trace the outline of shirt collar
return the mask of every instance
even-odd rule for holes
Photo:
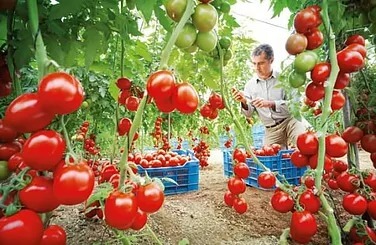
[[[274,79],[277,78],[277,72],[274,70],[273,69],[271,76],[268,78],[264,80],[259,78],[256,79],[256,81],[257,83],[261,81],[266,81],[270,79]]]

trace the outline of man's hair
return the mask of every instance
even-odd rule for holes
[[[261,44],[254,49],[252,53],[252,57],[257,56],[258,56],[262,55],[263,51],[265,54],[267,59],[270,60],[274,58],[274,52],[272,47],[268,44]]]

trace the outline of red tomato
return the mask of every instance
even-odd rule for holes
[[[315,180],[314,177],[313,177],[309,175],[308,175],[303,178],[305,179],[302,179],[302,181],[304,184],[308,189],[312,189],[313,188],[315,184]]]
[[[55,115],[47,112],[42,109],[42,105],[40,101],[38,93],[26,93],[21,95],[12,101],[7,108],[3,119],[5,124],[17,131],[21,133],[28,133],[40,130],[44,128],[50,124]]]
[[[309,211],[306,210],[302,211],[296,211],[292,213],[290,227],[290,232],[294,231],[298,237],[309,237],[309,238],[316,234],[317,230],[317,225],[315,217],[309,212]]]
[[[313,155],[317,153],[318,149],[318,141],[317,137],[314,133],[310,131],[306,131],[298,136],[297,139],[297,148],[300,150],[301,154],[308,155]]]
[[[42,240],[40,244],[41,245],[66,245],[67,236],[65,230],[61,226],[57,225],[50,225],[44,230]]]
[[[340,91],[334,90],[332,96],[331,105],[331,109],[333,110],[337,110],[341,109],[344,105],[346,101],[345,96]]]
[[[184,114],[189,114],[195,112],[198,106],[199,102],[199,98],[197,92],[194,87],[190,84],[186,82],[182,82],[184,83],[177,84],[174,91],[172,95],[172,102],[176,107],[176,109],[180,112]]]
[[[311,72],[311,78],[313,83],[318,84],[322,84],[327,80],[329,76],[331,71],[331,67],[330,63],[326,62],[322,62],[315,65],[315,66]]]
[[[200,112],[200,113],[204,118],[208,118],[211,115],[212,111],[212,110],[209,104],[205,104],[201,107]]]
[[[43,224],[41,218],[36,213],[32,211],[27,209],[23,209],[9,217],[4,217],[0,219],[0,244],[4,244],[31,245],[39,245],[42,239],[43,233]]]
[[[299,200],[300,205],[305,209],[303,210],[309,211],[309,212],[314,214],[318,212],[321,206],[321,204],[319,198],[310,190],[306,190],[300,195]]]
[[[291,196],[287,193],[283,191],[276,191],[273,195],[271,199],[271,202],[273,209],[281,213],[286,213],[293,210],[294,206],[294,202]]]
[[[333,168],[336,172],[341,173],[347,170],[348,168],[348,164],[343,161],[339,159],[334,159],[333,157],[333,160],[331,160],[333,164]]]
[[[336,180],[339,188],[344,191],[349,192],[353,192],[358,188],[360,184],[359,181],[359,177],[353,174],[349,174],[346,170],[345,172],[343,172],[336,177]]]
[[[367,207],[367,211],[369,215],[370,215],[372,219],[376,219],[376,200],[372,200],[368,202]]]
[[[234,199],[233,206],[234,210],[239,214],[242,214],[246,212],[248,208],[248,204],[247,203],[243,197],[235,197]]]
[[[36,212],[41,213],[51,212],[59,206],[59,202],[56,198],[53,193],[53,180],[50,178],[42,176],[37,176],[33,178],[29,184],[19,191],[19,198],[22,204],[27,208]]]
[[[374,134],[367,134],[363,136],[361,140],[361,147],[366,151],[371,153],[376,152],[376,135]]]
[[[25,163],[24,162],[23,158],[20,152],[17,152],[10,157],[8,161],[8,170],[12,172],[15,172],[17,170],[21,163]]]
[[[117,130],[119,135],[121,136],[129,133],[129,131],[132,125],[132,123],[131,119],[127,118],[121,118],[123,119],[119,119],[121,120],[119,121]]]
[[[343,89],[349,85],[350,81],[350,75],[347,73],[339,72],[337,78],[335,82],[334,88],[337,89]]]
[[[39,98],[42,105],[43,109],[51,113],[56,114],[68,114],[73,112],[79,109],[84,99],[84,93],[81,84],[75,77],[63,72],[55,72],[49,74],[42,78],[39,84],[38,89]]]
[[[155,101],[156,106],[160,112],[169,113],[175,110],[176,108],[176,107],[172,100],[172,97],[167,97],[169,98],[156,98]]]
[[[119,174],[119,170],[118,170],[116,165],[112,164],[114,165],[108,165],[103,168],[102,169],[100,173],[100,178],[99,182],[101,183],[105,182],[109,182],[111,177],[116,174]]]
[[[258,179],[258,183],[260,187],[267,189],[273,188],[274,187],[276,182],[276,178],[274,174],[271,172],[263,172],[259,174]]]
[[[319,83],[319,85],[312,82],[311,82],[306,85],[305,93],[306,97],[312,101],[317,101],[323,98],[324,98],[325,93],[325,89],[322,84],[321,86]]]
[[[18,133],[11,127],[5,124],[3,119],[0,119],[0,143],[5,143],[13,141],[18,135]]]
[[[137,191],[137,202],[141,210],[147,213],[154,213],[158,211],[162,206],[164,201],[164,194],[162,190],[156,182],[153,182],[146,185],[140,186]]]
[[[238,148],[236,148],[233,153],[232,156],[233,159],[238,162],[246,162],[246,153],[242,150]]]
[[[148,217],[147,213],[142,211],[143,210],[138,209],[137,213],[136,214],[135,220],[133,222],[131,226],[131,229],[135,230],[139,230],[143,229],[147,222]]]
[[[221,95],[215,92],[212,92],[209,98],[209,104],[212,109],[216,109],[220,107],[221,106],[223,102],[222,103],[222,99]]]
[[[235,195],[231,193],[232,192],[228,190],[224,195],[224,201],[227,206],[232,207],[234,202],[235,197],[236,197]]]
[[[364,64],[364,60],[362,56],[359,52],[352,50],[347,49],[343,49],[337,53],[337,58],[339,67],[341,72],[348,73],[355,72],[363,68]]]
[[[342,136],[342,137],[346,142],[351,143],[355,143],[361,140],[364,134],[363,131],[359,127],[355,126],[349,126],[343,131]]]
[[[243,179],[249,178],[248,177],[250,173],[250,170],[246,163],[242,162],[238,162],[240,163],[235,164],[234,169],[234,174],[239,177]]]
[[[316,152],[316,154],[309,156],[309,165],[311,169],[315,169],[317,168],[318,160],[318,155]],[[330,157],[329,156],[325,154],[324,159],[324,166],[326,166],[332,163],[330,162],[332,161]]]
[[[130,97],[126,98],[125,103],[125,107],[130,111],[137,111],[140,101],[141,100],[137,97],[133,96],[128,96]]]
[[[327,135],[325,138],[326,154],[327,154],[332,157],[341,157],[347,154],[348,146],[341,136],[334,134],[330,135]]]
[[[297,167],[303,167],[308,165],[308,161],[309,159],[307,155],[301,154],[302,153],[298,150],[295,150],[291,155],[291,162]]]
[[[317,28],[313,28],[308,31],[308,32],[304,34],[307,38],[307,45],[306,49],[308,50],[312,50],[317,48],[319,47],[323,44],[324,38],[323,33]]]
[[[245,192],[246,190],[246,185],[243,179],[239,177],[235,176],[230,178],[229,178],[227,183],[228,189],[232,194],[237,195]]]
[[[62,136],[58,132],[51,130],[43,130],[35,133],[28,138],[23,147],[22,152],[22,156],[26,164],[32,168],[39,171],[49,170],[53,170],[55,167],[63,157],[66,147],[65,141],[64,141]]]
[[[15,141],[8,143],[0,143],[0,160],[4,160],[7,161],[11,158],[10,157],[19,152],[20,152],[21,148],[20,144]]]
[[[124,90],[129,90],[131,87],[132,83],[129,79],[125,77],[120,77],[122,78],[118,78],[116,82],[116,85],[119,89]]]
[[[135,196],[132,192],[125,193],[118,191],[113,191],[108,197],[105,202],[104,211],[105,220],[107,225],[114,228],[121,230],[125,230],[130,228],[136,217],[138,210],[137,200]]]
[[[94,186],[94,174],[91,168],[85,162],[81,162],[77,164],[73,164],[65,165],[54,172],[53,190],[54,194],[61,204],[69,205],[73,205],[81,203],[88,199],[93,190]]]
[[[355,34],[350,36],[346,39],[345,44],[346,46],[347,44],[347,46],[351,44],[355,43],[365,46],[365,41],[364,37],[358,34]]]
[[[374,193],[376,190],[376,174],[373,172],[369,172],[364,178],[364,183],[369,186],[372,190]]]
[[[318,26],[320,23],[320,15],[316,14],[318,13],[309,8],[307,8],[300,11],[295,15],[294,22],[294,27],[297,33],[302,33],[302,34],[306,33],[311,29]]]
[[[147,92],[151,97],[156,98],[166,98],[170,97],[175,89],[175,79],[171,71],[164,70],[160,70],[155,72],[151,74],[147,81]]]
[[[356,43],[353,43],[343,49],[345,50],[351,50],[359,52],[362,56],[364,58],[365,58],[367,54],[367,50],[364,45],[363,45]]]
[[[354,215],[360,215],[364,214],[367,210],[367,200],[362,196],[356,193],[350,193],[348,194],[347,194],[343,197],[342,204],[345,210],[351,214]]]
[[[125,102],[128,97],[132,96],[132,94],[130,90],[123,90],[119,93],[118,98],[118,103],[124,105],[125,105]]]

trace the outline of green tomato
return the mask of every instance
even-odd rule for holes
[[[227,61],[231,59],[232,57],[232,51],[230,49],[226,50],[226,52],[224,54],[224,60]]]
[[[164,4],[167,14],[171,19],[177,22],[179,21],[184,13],[187,4],[187,0],[167,0]]]
[[[216,9],[210,4],[203,4],[201,3],[196,6],[194,14],[192,16],[192,21],[195,26],[199,32],[208,32],[212,30],[216,24],[218,20],[218,14]]]
[[[184,49],[184,51],[188,52],[189,53],[193,53],[197,51],[198,49],[197,45],[195,44],[194,44],[189,47]]]
[[[5,180],[11,175],[11,173],[8,169],[8,165],[7,161],[0,161],[0,181]]]
[[[89,106],[89,104],[86,100],[82,102],[81,107],[83,109],[87,109]]]
[[[229,37],[225,36],[224,36],[220,38],[219,42],[222,49],[228,49],[231,45],[231,39]]]
[[[231,6],[228,2],[224,1],[220,6],[220,11],[223,13],[229,13],[231,8]]]
[[[196,29],[193,24],[187,22],[179,34],[175,43],[176,46],[183,49],[187,48],[191,46],[192,46],[195,41],[197,36]]]
[[[293,70],[289,73],[288,77],[288,81],[291,87],[296,88],[298,88],[305,84],[306,78],[306,74],[304,73],[298,73],[294,70]]]
[[[200,49],[204,51],[209,52],[215,49],[217,42],[217,37],[213,30],[209,32],[199,32],[197,35],[196,44]]]
[[[301,73],[305,73],[312,70],[316,64],[318,59],[318,58],[317,54],[312,51],[306,51],[297,55],[294,61],[294,68],[296,72]]]

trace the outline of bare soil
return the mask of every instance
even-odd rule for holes
[[[208,168],[200,170],[200,187],[198,191],[184,194],[167,196],[163,208],[157,213],[149,216],[148,226],[150,230],[146,228],[140,232],[128,232],[138,237],[133,244],[158,244],[149,230],[153,231],[161,244],[235,244],[239,245],[244,244],[266,245],[273,244],[278,244],[278,239],[284,229],[288,227],[291,214],[281,214],[273,210],[269,202],[273,191],[266,191],[248,187],[243,196],[248,201],[249,209],[245,214],[239,215],[232,209],[224,205],[223,196],[227,188],[226,178],[223,173],[223,158],[220,150],[212,150]],[[115,234],[105,226],[103,220],[91,219],[86,219],[82,211],[82,205],[75,206],[61,206],[54,214],[51,223],[59,224],[66,228],[68,239],[67,244],[118,244]],[[319,233],[314,236],[310,244],[329,244],[324,224],[320,224]],[[360,156],[361,168],[373,168],[368,153],[361,151]]]

